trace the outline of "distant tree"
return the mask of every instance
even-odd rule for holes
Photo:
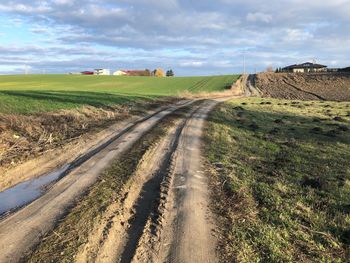
[[[174,75],[173,70],[171,69],[169,70],[167,70],[166,75],[168,77],[173,77]]]
[[[151,71],[149,69],[145,69],[145,76],[151,76]]]

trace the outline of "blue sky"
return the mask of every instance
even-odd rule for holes
[[[243,56],[246,57],[247,70],[251,72],[264,70],[268,66],[278,67],[313,60],[334,67],[350,66],[349,48],[350,44],[350,0],[315,1],[285,0],[258,1],[254,0],[195,0],[65,0],[30,1],[18,0],[1,0],[0,5],[0,74],[23,73],[26,64],[31,73],[62,73],[100,68],[121,69],[140,69],[161,67],[165,69],[172,68],[177,75],[203,75],[241,73],[243,69]]]

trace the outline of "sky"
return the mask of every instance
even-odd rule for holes
[[[57,73],[78,72],[95,68],[124,69],[152,69],[156,68],[173,69],[177,76],[230,74],[243,72],[245,63],[247,72],[264,71],[269,65],[275,68],[308,61],[313,61],[333,67],[341,67],[350,66],[350,0],[334,0],[330,1],[312,0],[272,0],[268,1],[246,0],[81,0],[10,0],[0,0],[0,74],[22,74],[26,70],[30,73]]]

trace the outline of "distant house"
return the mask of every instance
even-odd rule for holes
[[[147,70],[119,70],[113,73],[113,75],[120,76],[150,76],[151,74],[151,72],[150,71],[146,69]]]
[[[108,69],[95,69],[94,74],[97,75],[110,75],[110,70]]]
[[[337,68],[327,68],[327,70],[326,71],[330,73],[334,73],[339,71],[341,69]]]
[[[147,76],[147,77],[151,76],[160,77],[164,77],[165,75],[164,70],[162,69],[156,69],[152,71],[146,69],[144,70],[118,70],[113,73],[113,75],[118,76]]]
[[[282,68],[282,72],[287,72],[302,73],[319,72],[326,71],[327,66],[319,64],[308,62],[301,64],[296,64],[292,65]]]
[[[123,76],[128,74],[126,72],[121,70],[118,70],[112,73],[114,74],[112,75],[117,76]]]
[[[90,71],[84,71],[80,73],[83,75],[94,75],[94,72]]]

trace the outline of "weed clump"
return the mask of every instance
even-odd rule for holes
[[[282,124],[285,122],[281,119],[276,119],[273,121],[277,124]]]
[[[237,111],[245,111],[245,109],[243,107],[239,106],[232,108]]]
[[[237,114],[237,117],[242,118],[244,116],[244,112],[237,112],[236,116]]]
[[[337,116],[333,118],[333,120],[339,122],[343,122],[344,120],[342,117],[338,116]]]
[[[339,130],[333,129],[328,131],[325,133],[326,136],[331,137],[335,137],[340,134]]]
[[[272,102],[266,101],[265,103],[264,101],[259,104],[264,105],[272,105]]]
[[[256,131],[260,128],[258,124],[254,122],[250,124],[249,127],[251,130]]]
[[[320,134],[324,131],[323,130],[321,127],[315,127],[310,130],[311,133]]]
[[[276,127],[273,128],[273,129],[269,131],[269,134],[274,135],[278,134],[280,131],[280,129]]]
[[[310,187],[316,189],[321,189],[322,187],[322,183],[320,179],[318,178],[313,178],[305,177],[302,182],[302,186],[305,187]]]
[[[341,232],[340,238],[343,243],[347,245],[350,245],[350,229],[343,229]]]
[[[350,130],[347,126],[341,125],[339,125],[337,129],[342,132],[346,132]]]

